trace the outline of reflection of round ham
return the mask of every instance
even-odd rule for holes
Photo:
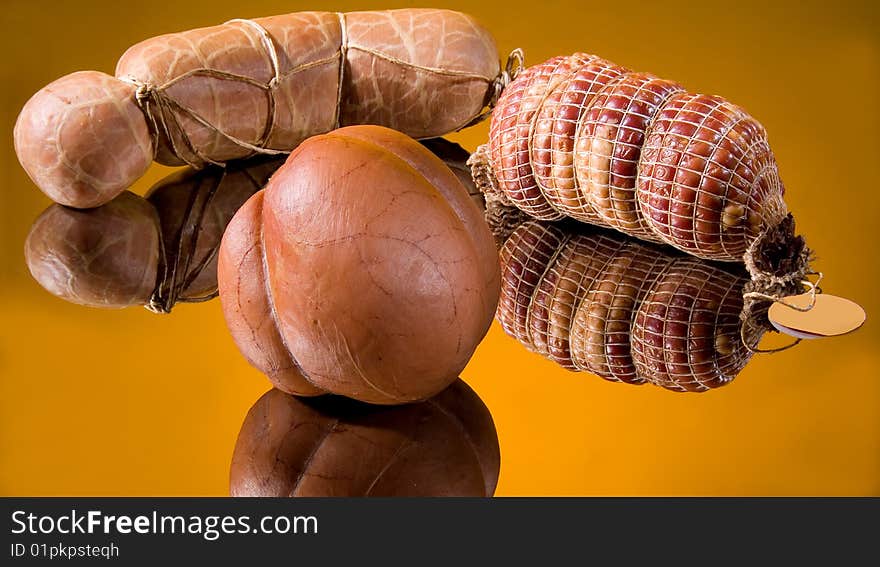
[[[309,399],[298,398],[274,389],[263,395],[248,412],[236,441],[230,472],[230,495],[235,496],[296,497],[334,496],[339,497],[372,496],[459,496],[484,497],[494,495],[500,468],[499,443],[491,414],[475,392],[459,379],[452,385],[427,401],[393,407],[371,406],[331,396]]]

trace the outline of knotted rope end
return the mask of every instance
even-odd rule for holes
[[[743,296],[744,302],[741,314],[742,328],[741,337],[746,348],[752,353],[769,353],[780,352],[801,343],[801,338],[780,348],[760,349],[756,345],[764,331],[777,331],[768,318],[769,306],[776,302],[799,311],[809,311],[815,304],[817,294],[822,293],[819,284],[824,275],[811,269],[810,264],[815,258],[814,253],[807,247],[803,237],[795,234],[794,216],[789,213],[781,222],[763,231],[748,248],[744,256],[744,263],[751,278],[744,288]],[[785,299],[791,296],[810,293],[810,301],[807,306],[798,306]],[[817,281],[811,282],[809,276],[817,276]]]

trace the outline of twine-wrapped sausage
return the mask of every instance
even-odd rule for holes
[[[784,190],[764,127],[742,109],[720,97],[686,92],[679,84],[647,74],[633,72],[593,55],[578,53],[565,57],[557,57],[523,71],[506,87],[493,111],[488,144],[477,149],[471,161],[474,175],[487,197],[490,217],[497,206],[512,206],[533,218],[551,220],[567,217],[615,229],[639,238],[667,244],[704,259],[739,262],[761,255],[769,265],[764,273],[798,283],[808,271],[806,251],[784,274],[779,264],[789,261],[794,250],[804,251],[802,239],[783,232],[793,228],[783,196]],[[772,247],[782,244],[779,258],[771,258]]]
[[[24,107],[14,128],[17,157],[37,186],[58,203],[78,207],[94,207],[110,200],[142,176],[153,159],[168,165],[187,164],[197,167],[261,153],[287,153],[306,138],[344,125],[365,123],[388,126],[417,138],[436,137],[466,126],[481,116],[482,108],[493,103],[504,82],[494,41],[488,32],[468,15],[447,10],[406,9],[348,13],[304,12],[250,20],[233,20],[222,25],[154,37],[131,47],[118,62],[115,77],[94,71],[78,72],[59,79],[35,94]]]
[[[748,362],[765,331],[771,328],[765,317],[767,302],[743,301],[751,282],[745,270],[733,265],[722,265],[683,255],[666,248],[633,240],[612,232],[573,223],[561,224],[527,219],[508,234],[499,252],[502,269],[501,297],[496,316],[504,330],[527,347],[569,369],[593,373],[609,380],[635,384],[649,382],[674,391],[703,391],[729,383]]]
[[[334,396],[304,399],[273,389],[262,396],[248,412],[235,445],[230,472],[230,495],[235,496],[296,497],[433,496],[493,496],[498,479],[500,463],[498,439],[491,414],[475,392],[459,379],[427,401],[395,407],[377,407]]]

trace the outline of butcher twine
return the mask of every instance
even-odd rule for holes
[[[201,230],[201,226],[206,212],[225,177],[225,170],[221,170],[218,175],[209,176],[210,185],[204,192],[202,182],[190,193],[186,209],[182,216],[180,227],[171,242],[165,243],[164,231],[160,231],[159,248],[159,260],[156,285],[146,307],[150,312],[168,314],[176,302],[200,302],[209,300],[216,296],[216,292],[197,298],[180,299],[180,295],[195,279],[216,254],[216,249],[207,255],[198,266],[191,268]]]
[[[170,242],[165,242],[164,231],[160,231],[159,252],[159,262],[155,287],[145,308],[153,313],[169,314],[176,303],[195,303],[207,301],[219,295],[216,289],[203,297],[180,297],[218,254],[220,242],[219,237],[215,244],[195,266],[193,262],[198,248],[202,225],[207,213],[226,178],[227,172],[226,168],[218,168],[201,178],[191,192],[179,227]],[[251,180],[253,194],[262,188],[262,182],[253,176],[246,167],[235,171]]]
[[[323,59],[302,64],[284,73],[281,72],[277,47],[268,31],[255,21],[246,19],[232,19],[225,24],[237,23],[250,27],[258,33],[268,56],[272,70],[272,77],[266,84],[243,75],[207,68],[193,69],[174,78],[159,86],[128,76],[119,79],[136,87],[136,101],[146,116],[149,124],[154,155],[158,148],[160,134],[169,141],[173,154],[192,167],[201,168],[207,163],[223,167],[224,163],[212,159],[194,146],[180,122],[179,115],[183,115],[238,146],[257,154],[275,155],[286,154],[291,150],[279,150],[265,147],[274,127],[276,105],[274,91],[279,82],[291,75],[338,60],[339,64],[339,76],[335,115],[335,128],[340,127],[340,112],[342,102],[346,56],[349,50],[358,50],[399,65],[440,75],[485,80],[492,86],[483,105],[487,108],[465,124],[460,129],[473,125],[487,118],[503,90],[523,66],[523,55],[520,49],[512,50],[505,68],[492,80],[480,75],[438,68],[415,65],[384,53],[360,46],[349,45],[344,13],[337,13],[341,30],[341,48],[332,55]],[[190,107],[181,103],[168,94],[168,88],[195,75],[244,83],[263,90],[267,95],[268,108],[266,125],[260,137],[253,143],[241,139],[222,131]]]

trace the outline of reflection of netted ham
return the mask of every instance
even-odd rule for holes
[[[635,73],[593,55],[578,53],[565,57],[557,57],[523,71],[504,90],[493,112],[489,143],[479,150],[506,200],[535,219],[552,220],[567,217],[616,229],[646,240],[662,242],[702,258],[740,262],[750,245],[784,219],[788,211],[783,201],[783,188],[764,128],[743,110],[719,97],[686,92],[680,85],[643,73]]]
[[[569,369],[590,372],[610,380],[636,384],[648,382],[676,391],[702,391],[729,383],[752,356],[743,339],[753,348],[761,337],[760,327],[749,324],[742,334],[743,287],[749,281],[744,271],[737,273],[696,258],[682,256],[655,245],[645,244],[605,231],[532,220],[517,226],[501,248],[502,288],[497,317],[505,331],[529,348]]]

